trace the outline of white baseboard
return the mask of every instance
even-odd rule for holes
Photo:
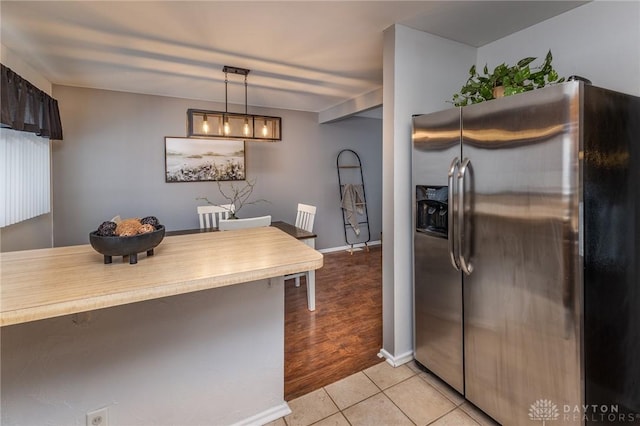
[[[403,354],[397,355],[399,356],[394,356],[384,349],[381,349],[378,355],[380,357],[384,357],[387,363],[394,367],[397,367],[406,363],[414,359],[413,351],[409,351]]]
[[[287,415],[292,412],[287,403],[283,402],[282,404],[271,408],[234,424],[233,426],[252,426],[263,425],[278,419]]]
[[[335,247],[322,249],[317,250],[322,253],[329,253],[333,252],[350,250],[352,248],[349,244],[344,246]],[[376,246],[382,244],[381,240],[375,240],[377,241],[372,241],[367,243],[366,245],[370,246]],[[361,249],[366,246],[365,245],[364,243],[353,244],[353,249]]]

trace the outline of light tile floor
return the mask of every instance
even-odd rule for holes
[[[268,424],[268,426],[378,426],[426,425],[439,426],[498,426],[495,422],[471,404],[465,401],[463,397],[435,376],[422,370],[413,362],[394,368],[385,361],[289,402],[291,414]]]

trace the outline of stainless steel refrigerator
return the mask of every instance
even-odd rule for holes
[[[413,118],[414,267],[415,359],[503,425],[531,425],[533,420],[565,425],[640,423],[640,170],[640,98],[572,81],[517,95]]]

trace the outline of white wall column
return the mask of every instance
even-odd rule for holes
[[[475,63],[476,48],[399,25],[395,25],[385,30],[383,60],[384,69],[383,86],[383,223],[383,354],[392,365],[399,365],[413,358],[413,244],[411,168],[411,116],[417,114],[437,111],[453,106],[447,102],[466,80],[468,69]]]

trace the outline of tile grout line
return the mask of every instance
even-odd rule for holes
[[[390,386],[383,390],[363,371],[364,374],[380,389],[384,396],[388,398],[400,411],[400,412],[406,416],[409,421],[415,425],[417,425],[395,402],[395,401],[386,394],[385,391],[386,390],[405,382],[417,376],[421,380],[427,385],[434,390],[448,401],[453,404],[453,408],[445,413],[429,422],[426,426],[430,425],[449,414],[459,409],[475,423],[479,426],[481,425],[468,413],[461,408],[462,403],[467,400],[465,399],[459,404],[454,401],[432,384],[419,375],[424,371],[416,371],[407,366],[407,368],[414,374]],[[433,378],[438,378],[434,374]]]
[[[467,401],[464,395],[459,394],[455,389],[451,388],[452,391],[455,392],[463,398],[463,401],[459,404],[454,401],[442,391],[437,387],[432,384],[423,377],[419,376],[422,374],[426,377],[429,374],[438,381],[442,381],[442,385],[448,387],[449,385],[441,379],[434,374],[430,372],[425,371],[421,371],[416,373],[420,378],[422,380],[428,384],[432,387],[448,400],[454,404],[457,408],[461,407],[464,402]]]
[[[396,403],[383,392],[385,391],[381,391],[377,393],[368,397],[361,401],[348,407],[349,408],[368,400],[378,395],[379,394],[381,394],[389,400],[392,404],[398,408],[403,415],[415,426],[417,426],[417,424],[411,420],[407,414],[399,407],[395,404]],[[348,417],[344,416],[347,420],[348,422]],[[351,425],[350,421],[349,424]]]
[[[454,406],[451,410],[443,414],[427,424],[426,426],[432,425],[433,424],[442,418],[459,409],[461,408],[458,406]],[[474,419],[469,416],[473,422],[477,424],[477,423]]]
[[[407,367],[413,374],[413,375],[401,380],[398,382],[391,385],[384,389],[377,385],[373,379],[366,374],[364,370],[362,371],[365,375],[370,380],[377,386],[380,391],[384,393],[385,390],[404,382],[412,378],[413,377],[419,375],[408,367]],[[391,367],[394,368],[399,368],[397,367]]]
[[[454,401],[448,396],[443,392],[435,386],[430,383],[425,379],[421,377],[418,375],[420,378],[422,380],[433,388],[444,397],[453,404],[454,404],[456,408],[460,407],[466,400],[463,395],[459,395],[463,398],[463,400],[460,404]]]
[[[378,392],[362,400],[352,404],[344,408],[344,410],[339,407],[337,403],[331,395],[326,389],[326,386],[321,388],[326,392],[328,396],[338,409],[338,413],[342,415],[349,425],[353,425],[352,424],[347,417],[343,412],[343,411],[360,403],[380,393],[383,393],[383,390],[366,374],[364,370],[359,371],[378,388]],[[321,421],[336,414],[335,413],[322,419],[318,420],[318,422],[314,422],[312,425]],[[356,374],[358,373],[353,373]]]
[[[382,394],[395,406],[400,410],[400,411],[413,425],[418,426],[402,409],[402,408],[397,405],[393,399],[389,397],[381,387],[376,384],[372,378],[371,378],[363,371],[364,374],[380,389]],[[395,386],[405,382],[417,375],[415,371],[411,369],[407,365],[407,368],[414,374],[392,385],[385,388],[388,389]],[[392,368],[397,368],[396,366]]]
[[[378,391],[364,399],[356,402],[342,409],[338,406],[337,402],[327,389],[327,386],[323,386],[322,389],[337,409],[337,411],[314,422],[308,426],[311,426],[323,421],[339,413],[347,423],[352,426],[352,423],[345,414],[344,411],[368,400],[380,394],[389,400],[413,425],[417,425],[401,407],[397,405],[395,401],[386,394],[386,390],[390,389],[405,382],[417,376],[420,380],[434,390],[452,404],[453,408],[429,422],[426,426],[431,425],[455,411],[459,410],[472,420],[476,425],[480,426],[480,424],[472,415],[462,408],[466,398],[460,404],[455,401],[433,384],[428,381],[429,376],[429,372],[426,372],[419,368],[417,371],[407,366],[407,369],[413,374],[383,389],[376,381],[363,370],[359,371],[375,386]],[[291,426],[289,422],[283,418],[284,422],[286,426]],[[439,378],[431,373],[432,379],[439,380]]]
[[[366,374],[365,370],[361,370],[367,379],[371,381],[378,390],[379,391],[362,400],[352,404],[342,409],[338,405],[332,396],[326,389],[326,387],[321,388],[338,409],[338,412],[325,417],[308,426],[311,426],[328,418],[338,413],[342,415],[349,425],[353,425],[343,411],[354,406],[372,398],[380,393],[389,400],[393,405],[397,407],[400,411],[413,425],[417,425],[384,391],[374,380],[373,378]],[[407,368],[414,374],[386,388],[388,389],[406,381],[418,375],[418,373],[408,367]],[[288,424],[285,419],[285,424],[288,425]],[[429,386],[432,386],[428,383]]]
[[[487,424],[486,420],[481,417],[485,416],[495,425],[499,426],[499,424],[490,416],[478,408],[470,401],[465,399],[462,405],[461,403],[460,409],[479,425]],[[461,407],[464,403],[468,403],[469,411],[468,411]]]
[[[473,415],[462,408],[465,402],[469,402],[463,395],[459,394],[462,398],[462,402],[458,403],[454,401],[446,394],[437,387],[430,383],[426,378],[430,374],[436,381],[441,381],[443,386],[448,386],[444,381],[431,372],[425,369],[418,367],[419,371],[415,373],[420,377],[421,381],[422,380],[433,388],[444,397],[449,401],[454,404],[454,408],[448,412],[444,414],[427,425],[433,424],[434,422],[456,410],[460,410],[476,424],[476,425],[481,426],[481,424]],[[453,389],[450,390],[457,393],[458,392]]]
[[[319,422],[338,413],[340,413],[350,426],[351,426],[351,422],[349,422],[348,418],[344,415],[343,410],[339,407],[337,403],[331,395],[326,389],[326,387],[322,387],[322,388],[334,404],[338,410],[338,412],[326,417],[314,423],[314,424]],[[348,408],[350,407],[345,407]]]

